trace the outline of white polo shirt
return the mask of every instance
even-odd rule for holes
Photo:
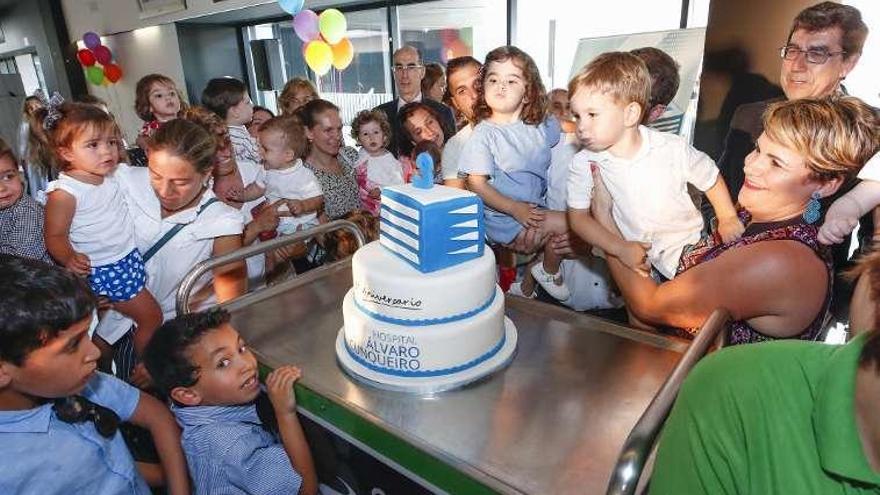
[[[186,225],[146,263],[147,275],[147,288],[158,302],[163,313],[163,320],[172,319],[176,314],[176,295],[177,289],[184,276],[198,263],[211,257],[215,238],[242,233],[244,225],[243,217],[239,211],[219,201],[214,202],[198,215],[198,210],[216,195],[208,188],[196,206],[164,218],[161,217],[161,206],[150,184],[148,168],[120,165],[116,175],[123,189],[135,227],[136,245],[142,253],[146,253],[166,232],[180,224]],[[131,324],[127,318],[107,314],[96,332],[112,344],[127,331]],[[200,309],[216,304],[212,284],[212,273],[208,272],[195,284],[192,294],[193,306]]]
[[[441,167],[441,172],[444,180],[458,178],[459,161],[463,148],[473,133],[474,125],[469,123],[461,129],[447,141],[442,150]]]
[[[589,209],[593,188],[590,163],[595,162],[613,199],[612,215],[626,240],[648,242],[653,245],[648,254],[650,263],[667,278],[673,279],[683,247],[698,241],[703,227],[703,218],[688,194],[687,185],[691,184],[702,192],[714,186],[718,176],[718,170],[711,158],[691,146],[681,137],[639,126],[643,145],[633,158],[628,160],[616,157],[605,151],[597,153],[582,149],[572,160],[568,182],[568,207],[574,209]]]

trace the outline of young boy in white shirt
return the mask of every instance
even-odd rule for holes
[[[719,233],[725,242],[737,239],[744,230],[724,182],[711,158],[690,146],[682,137],[658,132],[641,125],[650,97],[651,79],[645,64],[635,55],[622,52],[610,52],[601,55],[581,70],[569,85],[572,110],[577,122],[578,138],[585,149],[578,153],[572,162],[568,182],[568,215],[572,230],[590,244],[599,248],[607,255],[618,257],[625,265],[646,276],[651,275],[660,281],[674,277],[683,248],[699,240],[703,225],[702,217],[688,194],[687,185],[691,184],[705,193],[716,213]],[[614,236],[594,220],[589,210],[593,186],[592,167],[597,168],[614,201],[612,212],[625,241]]]
[[[257,163],[261,162],[259,143],[249,132],[246,126],[253,120],[253,105],[245,84],[240,80],[229,77],[211,79],[202,92],[201,101],[203,105],[221,117],[227,124],[236,160]]]

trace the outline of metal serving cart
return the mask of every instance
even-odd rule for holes
[[[707,349],[714,336],[707,332],[696,344],[648,333],[552,305],[516,297],[506,298],[506,314],[517,324],[518,349],[511,363],[499,372],[464,388],[425,396],[376,389],[350,378],[336,362],[335,341],[343,322],[341,300],[352,284],[349,260],[318,268],[282,283],[245,296],[225,305],[233,313],[233,322],[266,368],[295,363],[304,370],[297,388],[298,410],[314,427],[308,431],[320,470],[343,472],[348,493],[444,493],[467,494],[496,493],[567,494],[634,493],[640,473],[685,373]],[[355,225],[340,221],[203,262],[182,283],[178,298],[179,310],[185,310],[192,287],[201,274],[217,266],[341,227],[363,241]],[[375,464],[368,468],[339,467],[339,457],[354,450]],[[358,480],[379,469],[388,471],[401,479]],[[726,318],[714,314],[711,326],[721,328]]]

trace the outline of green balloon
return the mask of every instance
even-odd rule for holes
[[[334,45],[340,42],[345,35],[347,28],[347,22],[345,16],[339,10],[333,9],[329,9],[322,12],[319,17],[319,29],[322,36],[329,45]]]
[[[85,69],[86,73],[86,77],[89,82],[95,85],[100,86],[103,82],[104,78],[104,74],[103,69],[93,65]]]

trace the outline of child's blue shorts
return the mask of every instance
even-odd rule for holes
[[[106,296],[113,302],[125,302],[136,296],[145,287],[146,273],[144,263],[139,250],[135,249],[117,262],[92,268],[92,272],[88,278],[89,285],[94,293],[98,296]]]

